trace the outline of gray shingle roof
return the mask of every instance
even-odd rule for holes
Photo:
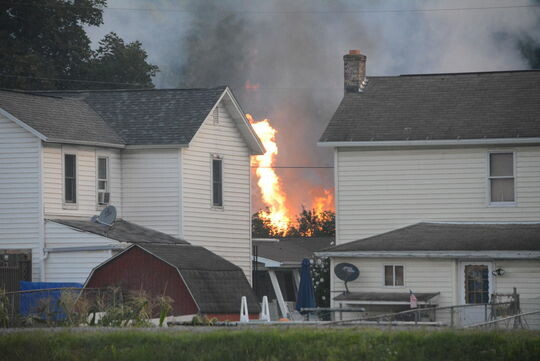
[[[248,303],[248,309],[250,313],[260,313],[260,307],[254,294],[242,270],[237,266],[208,250],[202,247],[189,245],[176,245],[146,244],[137,245],[157,257],[177,268],[199,307],[201,313],[232,313],[236,314],[240,312],[241,297],[246,296]]]
[[[0,90],[0,107],[45,136],[51,140],[66,140],[101,143],[107,143],[121,146],[125,144],[124,140],[107,124],[101,116],[82,100],[30,94],[21,92]]]
[[[278,241],[280,242],[264,241],[253,241],[253,246],[257,246],[257,256],[290,265],[299,266],[304,258],[313,256],[314,252],[331,246],[334,241],[334,237],[299,237],[297,238],[283,238]]]
[[[413,75],[383,77],[369,77],[367,86],[362,93],[346,93],[320,140],[322,142],[369,141],[436,140],[500,138],[523,138],[540,137],[540,71],[516,71],[514,72],[497,72],[450,74]]]
[[[102,116],[109,125],[130,145],[168,145],[172,144],[187,145],[193,137],[223,93],[227,87],[223,86],[209,89],[159,89],[125,90],[80,91],[64,92],[48,92],[48,94],[56,94],[65,97],[72,97],[83,100]]]
[[[61,224],[84,231],[92,233],[121,242],[134,243],[138,244],[145,243],[174,244],[190,244],[183,240],[176,238],[164,233],[129,222],[118,218],[113,225],[109,226],[96,223],[89,220],[65,219],[52,219],[51,221]]]
[[[357,251],[361,252],[378,251],[497,251],[501,250],[508,251],[540,251],[540,223],[418,223],[413,225],[363,239],[347,243],[326,249],[325,252],[340,252]]]

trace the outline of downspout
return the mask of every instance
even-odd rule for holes
[[[39,212],[39,218],[38,225],[39,232],[38,236],[39,240],[40,268],[40,280],[44,283],[46,279],[45,266],[45,262],[48,255],[45,251],[46,237],[44,213],[44,193],[43,186],[44,182],[43,175],[43,142],[40,140],[38,140],[38,186],[39,198],[38,202]]]

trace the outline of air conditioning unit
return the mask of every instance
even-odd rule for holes
[[[110,203],[110,193],[108,192],[98,192],[98,204],[102,205],[106,205]]]

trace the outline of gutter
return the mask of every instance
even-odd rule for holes
[[[324,257],[364,258],[412,258],[459,259],[540,259],[540,251],[531,251],[527,250],[515,251],[508,251],[501,250],[497,251],[327,251],[315,252],[315,256]]]
[[[533,138],[506,138],[462,139],[440,140],[417,140],[383,141],[331,141],[327,142],[323,141],[318,142],[317,145],[323,147],[394,147],[419,146],[449,146],[472,145],[508,145],[531,144],[540,144],[540,138],[537,137]]]
[[[126,147],[126,145],[122,144],[103,142],[88,141],[80,140],[71,140],[56,138],[47,138],[45,141],[48,143],[55,143],[66,144],[81,145],[92,146],[105,147],[122,149]]]
[[[45,255],[48,255],[48,253],[60,253],[75,252],[92,251],[115,250],[124,250],[126,247],[115,245],[104,245],[102,246],[92,246],[70,247],[47,248],[44,248]]]

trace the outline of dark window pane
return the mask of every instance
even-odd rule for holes
[[[513,153],[491,153],[490,156],[490,176],[513,176]]]
[[[76,156],[72,154],[64,154],[64,175],[65,179],[64,190],[65,194],[64,195],[64,199],[65,203],[76,203]]]
[[[106,181],[98,181],[98,189],[101,190],[105,191],[106,189]]]
[[[398,286],[403,286],[404,284],[403,266],[395,266],[395,285]]]
[[[491,202],[514,202],[514,179],[491,179]]]
[[[65,181],[65,202],[68,203],[76,203],[76,186],[75,179],[73,178],[66,178]]]
[[[466,302],[470,304],[485,303],[489,302],[489,271],[487,265],[465,265],[465,296]]]
[[[223,206],[223,194],[222,179],[222,160],[218,159],[213,159],[212,164],[213,192],[213,206]]]
[[[70,177],[74,178],[76,175],[76,156],[71,154],[65,154],[65,168],[64,173],[65,171],[65,177]]]
[[[385,286],[392,286],[394,285],[393,278],[393,266],[385,266]]]
[[[98,179],[107,179],[107,159],[105,158],[98,158]]]

